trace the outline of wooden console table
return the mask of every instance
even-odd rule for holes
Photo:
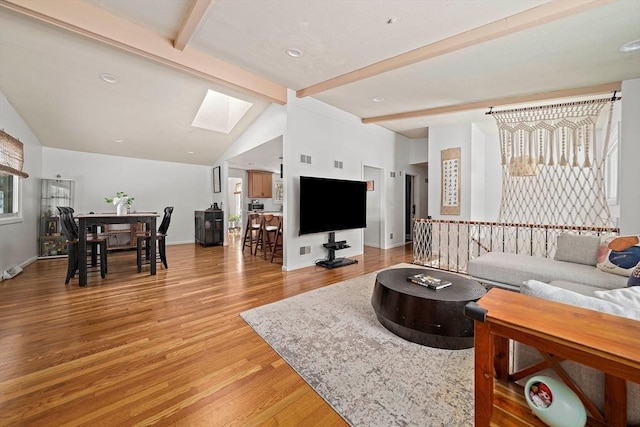
[[[601,418],[604,425],[616,426],[626,426],[627,402],[626,381],[640,383],[640,322],[633,320],[529,296],[501,289],[493,288],[476,303],[469,303],[464,312],[475,320],[475,426],[490,426],[498,411],[493,410],[499,406],[498,399],[494,399],[494,379],[506,383],[509,379],[509,338],[560,358],[572,360],[605,373],[605,411]]]

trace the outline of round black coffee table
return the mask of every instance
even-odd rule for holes
[[[400,268],[386,270],[377,274],[372,299],[372,305],[378,319],[382,325],[395,334],[410,341],[427,346],[446,349],[463,349],[473,347],[474,324],[472,319],[465,317],[464,308],[468,302],[476,301],[486,293],[485,288],[477,282],[458,275],[437,270],[420,268]],[[409,282],[408,276],[424,273],[439,279],[451,281],[452,285],[444,289],[434,290]]]

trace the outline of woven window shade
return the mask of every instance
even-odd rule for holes
[[[0,171],[13,175],[16,175],[24,178],[28,178],[28,174],[22,171],[24,161],[23,148],[23,144],[19,141],[2,130],[0,130]]]

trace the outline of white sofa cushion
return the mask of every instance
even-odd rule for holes
[[[604,300],[620,305],[620,306],[636,310],[640,310],[640,286],[636,286],[632,287],[605,291],[594,291],[595,296]]]
[[[570,305],[606,313],[635,320],[640,320],[640,310],[624,307],[615,303],[598,298],[584,295],[535,280],[526,280],[521,287],[521,293],[547,300],[554,301]]]

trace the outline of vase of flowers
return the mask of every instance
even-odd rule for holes
[[[105,202],[115,205],[117,214],[119,216],[127,214],[130,209],[132,203],[134,198],[129,196],[123,192],[117,192],[115,198],[105,198]]]

